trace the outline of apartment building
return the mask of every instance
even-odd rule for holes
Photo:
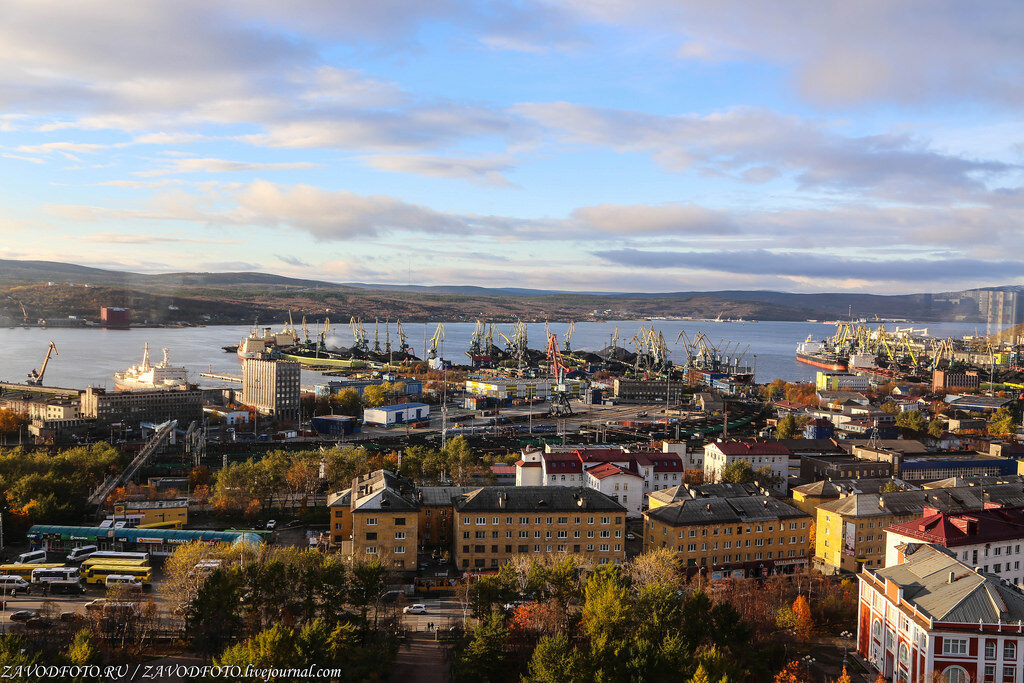
[[[588,471],[606,464],[611,464],[639,475],[640,497],[641,505],[645,495],[650,492],[682,484],[686,466],[683,457],[678,451],[683,444],[666,444],[662,451],[652,450],[635,450],[618,447],[596,447],[576,446],[572,450],[554,449],[550,452],[534,451],[524,451],[520,460],[516,464],[516,486],[588,486],[596,480],[588,476]]]
[[[419,516],[420,506],[412,482],[384,469],[355,478],[351,488],[328,497],[331,522],[330,536],[332,545],[340,546],[343,553],[362,561],[380,559],[387,567],[402,571],[414,571],[417,566]]]
[[[746,441],[720,441],[707,444],[704,448],[704,465],[705,481],[712,483],[720,482],[723,470],[728,466],[737,462],[747,462],[754,471],[766,468],[781,481],[774,489],[780,493],[785,493],[788,487],[789,460],[791,453],[789,449],[776,442]]]
[[[866,569],[858,575],[859,591],[857,646],[859,652],[889,681],[926,681],[941,680],[946,683],[1020,683],[1024,678],[1024,634],[1020,626],[1024,619],[1024,595],[992,575],[978,570],[933,545],[910,546],[899,563],[883,569]]]
[[[185,429],[193,421],[201,422],[203,418],[202,401],[202,392],[196,388],[184,389],[162,389],[119,392],[107,392],[101,388],[88,387],[81,395],[80,417],[94,419],[103,424],[119,422],[135,427],[144,422],[161,423],[171,420],[177,420],[180,427]]]
[[[863,568],[880,568],[885,566],[885,529],[892,525],[915,520],[922,515],[926,506],[945,513],[961,513],[1001,506],[1016,507],[1024,505],[1024,484],[1018,481],[991,486],[969,486],[887,493],[854,494],[820,504],[817,509],[815,563],[825,573],[858,572]]]
[[[622,563],[625,558],[624,545],[626,510],[624,506],[598,491],[580,486],[489,486],[477,489],[454,499],[454,558],[457,568],[464,571],[495,570],[516,555],[531,555],[538,556],[565,553],[579,554],[592,564]]]
[[[690,571],[704,573],[712,578],[762,576],[778,573],[789,573],[808,565],[810,556],[808,534],[812,519],[810,515],[771,497],[762,495],[728,498],[701,498],[682,500],[648,510],[644,515],[644,551],[666,548],[676,552]]]
[[[1024,583],[1024,570],[1021,565],[1024,536],[1024,508],[993,508],[958,514],[949,514],[925,507],[921,518],[885,528],[885,566],[891,566],[898,563],[900,554],[910,543],[927,543],[945,548],[963,562],[973,567],[980,567],[983,572],[989,572],[1019,587]]]
[[[424,486],[417,489],[417,500],[419,504],[418,523],[418,536],[421,550],[427,552],[450,552],[453,546],[454,534],[454,517],[453,504],[455,499],[479,488],[474,486]]]

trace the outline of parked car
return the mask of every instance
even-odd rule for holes
[[[59,620],[62,622],[75,622],[84,620],[84,616],[78,612],[70,611],[66,611],[59,614]]]
[[[405,596],[405,592],[398,590],[392,590],[384,593],[380,596],[379,601],[385,604],[391,604],[396,602]]]
[[[87,602],[84,606],[87,611],[98,611],[102,610],[104,606],[107,602],[107,598],[98,598],[91,601]]]
[[[274,530],[276,527],[277,522],[273,519],[267,521],[266,528],[265,526],[266,530]]]
[[[53,625],[51,620],[43,617],[36,616],[31,618],[26,621],[27,628],[34,629],[44,629],[49,628]]]
[[[413,604],[403,608],[403,613],[408,614],[427,614],[427,607],[423,604]]]
[[[10,621],[24,621],[26,622],[31,619],[36,617],[37,613],[33,610],[20,610],[12,613],[10,616]]]
[[[635,534],[634,534],[630,532],[626,534],[627,541],[628,540],[635,540],[636,538]]]
[[[293,520],[285,524],[283,528],[293,528],[299,526],[300,526],[304,523],[300,520]]]

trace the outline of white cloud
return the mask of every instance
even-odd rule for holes
[[[514,163],[512,157],[507,155],[472,158],[447,157],[428,155],[382,155],[364,157],[364,162],[371,167],[384,171],[406,173],[431,177],[454,178],[463,179],[483,185],[510,186],[511,184],[504,174]]]
[[[322,165],[309,162],[250,162],[211,158],[179,158],[165,166],[136,173],[142,177],[150,177],[166,175],[193,173],[222,173],[251,172],[271,170],[302,170],[322,167]]]

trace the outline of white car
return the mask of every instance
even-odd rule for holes
[[[627,540],[635,540],[636,538],[636,536],[632,533],[627,533],[626,536]]]
[[[267,522],[266,526],[266,530],[274,530],[277,524],[276,520],[272,519]]]
[[[403,608],[403,613],[408,614],[426,614],[427,610],[426,605],[422,604],[414,604]]]

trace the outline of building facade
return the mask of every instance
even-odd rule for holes
[[[269,416],[276,421],[298,423],[301,418],[300,394],[301,390],[300,378],[301,366],[298,362],[251,359],[242,360],[243,380],[241,403],[252,408],[261,414]]]
[[[702,498],[686,499],[649,509],[644,515],[644,552],[662,548],[677,552],[685,566],[713,578],[755,576],[763,576],[775,573],[789,573],[798,568],[807,568],[810,557],[808,534],[812,516],[767,495],[727,498]]]
[[[704,465],[705,481],[712,483],[720,482],[723,470],[728,466],[737,462],[746,462],[754,472],[766,467],[779,482],[773,487],[777,492],[784,493],[788,490],[788,478],[790,451],[786,447],[774,442],[732,442],[720,441],[707,444],[704,448]]]
[[[993,576],[977,570],[932,545],[912,547],[897,565],[880,569],[867,569],[859,575],[858,650],[887,680],[909,682],[941,680],[945,683],[1020,683],[1024,678],[1024,595]]]
[[[483,487],[454,499],[454,558],[457,568],[463,571],[494,571],[517,555],[540,556],[568,553],[580,555],[592,565],[623,562],[625,558],[624,544],[626,511],[624,506],[598,491],[581,487],[543,486],[542,487]]]
[[[157,424],[176,419],[182,428],[186,428],[193,421],[202,422],[203,417],[202,402],[202,392],[194,388],[185,389],[147,390],[108,393],[104,389],[91,387],[81,394],[81,416],[106,424],[119,422],[135,427],[144,422]]]

